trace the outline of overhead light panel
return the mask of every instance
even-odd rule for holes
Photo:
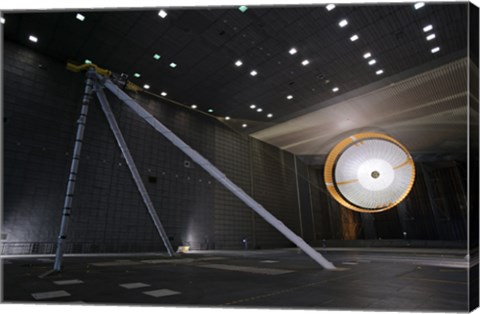
[[[83,62],[86,64],[92,64],[92,61],[88,59],[87,59]]]
[[[237,60],[235,63],[236,66],[239,67],[243,64],[241,60]]]
[[[248,7],[244,5],[243,5],[238,8],[242,13],[243,13],[248,10]]]
[[[252,70],[250,73],[251,76],[256,76],[258,74],[256,70]]]
[[[427,32],[433,29],[433,27],[430,23],[430,25],[425,26],[423,29],[424,32]]]
[[[208,109],[207,111],[210,113],[214,112],[213,111],[213,109]]]
[[[440,49],[440,47],[436,47],[432,49],[431,48],[431,53],[437,53]]]
[[[79,13],[77,13],[76,18],[77,20],[84,21],[85,20],[85,16]]]
[[[269,118],[272,118],[274,116],[272,115],[274,114],[271,113],[267,114],[268,119]]]
[[[193,104],[191,106],[192,109],[197,109],[197,105]]]
[[[380,75],[384,73],[385,72],[381,69],[379,70],[377,70],[376,73],[378,75]]]
[[[139,78],[140,78],[141,75],[138,73],[134,73],[134,77]]]
[[[429,41],[435,38],[436,37],[435,34],[431,33],[433,34],[428,35],[426,38],[427,41]]]
[[[150,85],[146,84],[142,87],[145,89],[149,89],[150,87]]]
[[[162,10],[160,10],[158,14],[161,18],[165,18],[168,14],[167,15],[166,11]]]
[[[370,58],[371,57],[371,53],[369,52],[366,53],[362,56],[366,59]]]
[[[424,7],[425,3],[423,2],[418,2],[420,3],[416,3],[414,6],[415,9],[417,10],[423,7]]]
[[[5,20],[6,22],[5,18],[1,17],[0,19],[0,23],[3,24],[5,24]]]
[[[264,110],[261,108],[257,108],[256,112],[257,110],[257,112],[261,112]]]
[[[161,96],[165,97],[166,95],[167,97],[167,93],[163,91],[161,92]]]
[[[288,95],[285,97],[289,100],[293,99],[293,95]]]
[[[230,118],[231,117],[227,116],[226,115],[225,120],[230,120]]]
[[[255,104],[251,104],[250,107],[251,109],[255,109],[256,107],[256,105]]]
[[[334,9],[336,7],[335,4],[328,4],[326,7],[327,10],[330,11]]]
[[[348,25],[348,21],[345,19],[341,20],[338,24],[339,26],[343,28],[344,27],[347,25]]]
[[[176,68],[177,66],[177,64],[173,62],[172,63],[171,62],[169,66],[172,68]]]
[[[245,128],[249,125],[246,124],[242,124],[242,127]]]
[[[334,92],[338,92],[339,90],[339,88],[337,87],[335,87],[331,90]]]
[[[374,59],[371,60],[367,63],[370,65],[374,65],[376,62],[376,60]]]
[[[353,42],[359,39],[359,36],[355,34],[356,35],[351,36],[350,39],[352,42]]]
[[[305,59],[307,60],[303,60],[302,63],[302,65],[305,66],[309,64],[310,63],[309,60]]]
[[[297,53],[297,52],[296,48],[292,48],[289,50],[289,54],[293,55]]]
[[[154,59],[158,60],[162,57],[158,54],[154,54],[153,57]]]
[[[35,43],[38,42],[38,38],[32,35],[30,35],[29,38],[30,41]]]

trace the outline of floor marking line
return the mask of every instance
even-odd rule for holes
[[[34,299],[39,300],[50,299],[62,297],[71,296],[67,291],[61,290],[57,290],[55,291],[43,292],[37,293],[33,293],[31,294]]]
[[[54,284],[59,285],[67,285],[80,284],[84,283],[83,281],[76,279],[72,279],[74,280],[65,280],[57,281],[53,281]]]
[[[401,279],[403,279],[402,278],[418,280],[424,281],[435,282],[445,283],[454,284],[468,285],[468,283],[464,282],[451,281],[447,280],[441,280],[435,279],[423,278],[409,277],[405,276],[403,277],[397,277]]]
[[[129,283],[119,284],[120,287],[127,289],[135,289],[139,288],[148,287],[151,285],[140,282],[136,282],[134,283]]]
[[[222,264],[203,264],[201,265],[196,265],[199,267],[215,269],[224,270],[236,271],[243,272],[259,274],[272,275],[277,275],[291,273],[296,271],[290,270],[281,269],[267,268],[262,268],[250,266],[242,266]]]
[[[180,292],[167,289],[159,289],[161,290],[156,290],[143,292],[143,294],[158,298],[159,297],[164,297],[168,296],[181,294]]]

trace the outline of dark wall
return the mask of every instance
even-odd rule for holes
[[[63,63],[38,54],[24,47],[7,41],[4,48],[4,193],[2,239],[3,254],[26,253],[52,253],[58,235],[65,190],[84,84],[82,74],[67,71]],[[239,249],[244,247],[242,240],[246,239],[249,247],[271,248],[291,246],[287,240],[198,166],[107,92],[112,108],[155,207],[173,246],[190,245],[195,249]],[[165,250],[153,225],[96,99],[90,104],[66,247],[66,252],[116,252]],[[257,140],[234,133],[219,122],[197,112],[165,103],[158,99],[140,94],[131,94],[137,101],[196,150],[208,159],[231,179],[295,232],[301,233],[294,156]],[[298,167],[305,167],[301,161],[297,160]]]

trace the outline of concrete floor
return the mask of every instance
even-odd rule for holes
[[[39,302],[54,303],[125,304],[208,306],[256,308],[277,308],[403,311],[448,311],[463,312],[468,311],[468,264],[462,250],[394,249],[319,249],[325,257],[344,270],[340,271],[324,271],[307,256],[295,249],[251,251],[199,251],[168,258],[163,254],[90,256],[66,256],[64,260],[64,272],[43,278],[37,277],[52,268],[53,256],[19,257],[2,257],[4,290],[4,302],[22,303]]]

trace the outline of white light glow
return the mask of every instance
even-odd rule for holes
[[[376,60],[374,59],[371,60],[367,63],[370,65],[374,65],[376,62]]]
[[[214,112],[213,111],[213,109],[208,109],[207,111],[210,113]]]
[[[256,107],[256,105],[255,104],[251,104],[250,107],[251,109],[255,109]]]
[[[336,7],[335,4],[328,4],[326,7],[327,10],[330,11],[334,9]]]
[[[85,16],[81,15],[83,14],[77,13],[76,18],[77,19],[81,21],[84,21],[85,20]]]
[[[293,95],[287,95],[286,97],[288,100],[293,99]]]
[[[191,106],[192,109],[197,109],[197,105],[194,104],[192,105]]]
[[[172,68],[174,68],[178,65],[176,63],[172,62],[172,64],[171,62],[169,66]]]
[[[334,92],[338,92],[339,90],[339,88],[337,87],[335,87],[331,90]]]
[[[250,73],[251,76],[256,76],[258,74],[256,70],[252,70]]]
[[[345,19],[343,20],[341,20],[338,24],[339,26],[343,28],[344,27],[347,25],[348,25],[348,21]]]
[[[368,52],[366,53],[362,56],[366,59],[370,58],[372,56],[370,52]]]
[[[1,17],[0,19],[0,23],[3,24],[5,24],[5,20],[6,22],[5,18]]]
[[[267,114],[268,119],[269,118],[272,118],[274,116],[272,115],[274,114],[271,113]]]
[[[427,36],[426,39],[428,41],[429,41],[435,38],[436,37],[435,34],[431,34]]]
[[[297,53],[297,52],[296,48],[292,48],[289,50],[289,54],[293,55]]]
[[[430,25],[425,26],[423,29],[424,32],[427,32],[433,29],[433,27],[430,23]]]
[[[377,70],[376,73],[378,75],[380,75],[384,73],[385,72],[381,69],[379,70]]]
[[[418,2],[420,3],[416,3],[414,6],[415,9],[417,10],[423,7],[424,7],[425,3],[423,2]]]
[[[163,91],[161,92],[161,96],[165,96],[163,97],[167,96],[167,93]]]
[[[161,18],[165,18],[168,14],[167,15],[166,11],[162,10],[160,10],[158,14]]]
[[[237,60],[235,63],[236,66],[239,67],[244,63],[240,60]]]
[[[350,39],[352,42],[353,42],[359,39],[359,36],[355,34],[356,35],[351,36]]]
[[[29,40],[35,43],[38,42],[38,38],[32,35],[30,35],[29,38]]]
[[[230,118],[231,117],[227,116],[226,115],[225,120],[230,120]]]
[[[436,53],[441,49],[439,47],[436,47],[432,49],[431,51],[432,53]]]
[[[257,108],[256,112],[257,110],[257,112],[261,112],[264,110],[261,108]]]
[[[145,89],[149,89],[150,87],[150,85],[146,84],[142,87]]]
[[[305,66],[309,64],[310,63],[309,60],[303,60],[302,63],[303,66]]]
[[[242,124],[242,127],[245,128],[249,125],[246,124]]]
[[[88,59],[87,59],[83,62],[86,64],[92,64],[92,61]]]

